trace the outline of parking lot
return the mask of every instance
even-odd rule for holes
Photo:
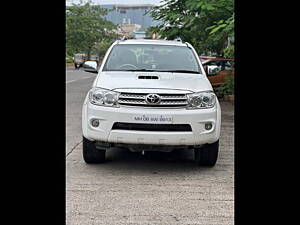
[[[193,151],[179,151],[168,153],[158,152],[134,153],[121,149],[111,149],[107,151],[107,160],[104,164],[92,165],[85,164],[82,157],[81,109],[86,93],[90,88],[96,75],[71,68],[67,68],[66,75],[66,171],[66,217],[67,225],[132,224],[182,225],[186,224],[217,225],[234,225],[234,219],[234,107],[232,103],[221,102],[222,114],[222,121],[219,158],[215,167],[211,168],[199,167],[193,163]]]

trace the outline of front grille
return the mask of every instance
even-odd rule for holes
[[[113,124],[112,130],[126,130],[145,131],[165,131],[172,132],[176,131],[191,132],[192,130],[191,126],[188,124],[152,124],[132,123],[125,123],[117,122]]]
[[[146,101],[146,96],[149,94],[139,93],[120,93],[118,103],[121,105],[133,106],[154,107],[186,107],[188,103],[187,98],[185,94],[157,94],[161,97],[161,101],[157,104],[148,104]]]

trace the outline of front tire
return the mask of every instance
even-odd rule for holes
[[[89,164],[102,163],[105,161],[105,155],[106,151],[105,150],[101,150],[97,149],[94,143],[95,142],[90,141],[84,137],[83,138],[83,158],[85,162]]]
[[[219,143],[219,139],[218,141],[211,144],[207,144],[200,148],[196,148],[194,151],[195,161],[197,165],[202,166],[206,166],[213,167],[216,163],[218,157]]]

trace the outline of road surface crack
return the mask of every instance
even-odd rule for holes
[[[66,158],[70,155],[77,146],[83,142],[81,141],[75,145],[71,150],[71,151],[67,153]]]

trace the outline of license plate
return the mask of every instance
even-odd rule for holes
[[[160,124],[165,123],[169,124],[173,123],[173,117],[168,115],[135,115],[133,118],[133,119],[135,122],[146,123],[156,123]]]

